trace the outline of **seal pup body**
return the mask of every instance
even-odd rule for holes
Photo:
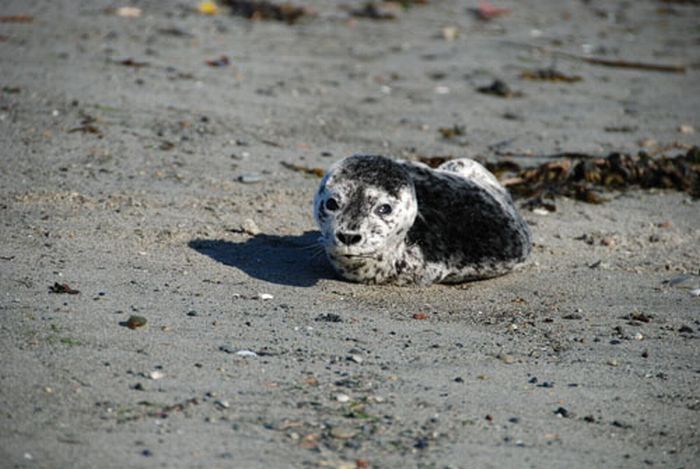
[[[378,155],[353,155],[334,164],[325,175],[314,198],[314,215],[322,234],[321,241],[331,264],[341,276],[351,281],[380,284],[384,283],[407,284],[456,283],[493,277],[507,273],[526,259],[531,249],[531,235],[528,227],[517,211],[510,196],[493,175],[477,162],[469,159],[450,160],[434,170],[421,163],[394,160]]]

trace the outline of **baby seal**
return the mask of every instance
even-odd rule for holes
[[[505,274],[524,261],[531,251],[531,235],[528,227],[517,211],[509,194],[491,173],[478,163],[469,159],[450,160],[434,170],[421,163],[395,160],[375,155],[354,155],[337,162],[326,173],[314,198],[314,216],[322,233],[321,242],[332,265],[341,276],[351,281],[375,284],[407,284],[456,283],[493,277]]]

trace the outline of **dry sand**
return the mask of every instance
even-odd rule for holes
[[[700,129],[700,8],[691,2],[501,1],[513,11],[490,22],[479,21],[467,9],[477,2],[446,0],[407,10],[395,21],[350,20],[342,2],[309,1],[319,15],[292,25],[194,13],[195,2],[138,1],[142,16],[128,19],[114,13],[119,1],[3,1],[0,15],[32,15],[33,22],[0,22],[0,288],[0,466],[5,467],[512,467],[699,467],[700,299],[689,293],[700,286],[700,203],[679,192],[634,190],[606,195],[613,201],[597,206],[561,198],[556,213],[526,213],[537,246],[525,270],[493,280],[460,285],[405,288],[355,285],[336,279],[316,247],[310,201],[319,179],[284,167],[282,161],[315,169],[353,152],[375,152],[403,158],[442,154],[496,159],[496,151],[535,156],[571,150],[601,155],[614,151],[658,150],[673,153],[700,143],[699,133],[679,132],[682,125]],[[529,46],[544,46],[572,53],[687,66],[686,74],[600,66],[553,55]],[[522,70],[552,67],[584,79],[576,84],[521,80]],[[498,77],[525,96],[508,100],[475,92]],[[463,138],[445,141],[437,128],[464,125]],[[133,330],[122,326],[132,314],[145,317],[148,324]],[[76,295],[49,293],[56,281],[81,291]],[[228,67],[205,64],[226,55]]]

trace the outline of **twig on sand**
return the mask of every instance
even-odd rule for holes
[[[687,68],[684,64],[666,64],[647,62],[633,61],[621,59],[610,59],[599,57],[581,55],[547,47],[512,41],[504,41],[508,44],[532,49],[536,49],[544,53],[579,61],[585,62],[590,64],[611,67],[641,70],[674,73],[685,73]]]

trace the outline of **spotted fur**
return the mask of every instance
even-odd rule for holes
[[[455,283],[504,275],[525,260],[531,251],[531,235],[528,227],[517,211],[509,194],[483,166],[469,159],[452,160],[434,170],[420,163],[394,160],[377,155],[356,155],[344,159],[333,165],[324,177],[314,199],[314,215],[322,234],[321,240],[330,262],[342,277],[355,282],[404,284]]]

